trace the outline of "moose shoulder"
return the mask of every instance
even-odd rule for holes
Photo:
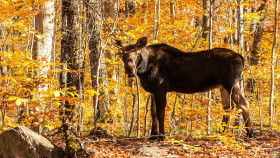
[[[247,136],[252,137],[253,135],[252,123],[249,114],[249,103],[241,92],[239,85],[240,76],[244,66],[244,58],[239,54],[231,50],[223,48],[216,48],[209,50],[191,53],[185,53],[175,48],[165,44],[157,44],[146,46],[147,42],[147,37],[141,37],[135,44],[125,45],[120,39],[112,39],[113,46],[114,45],[122,50],[125,73],[131,77],[135,75],[139,77],[141,84],[144,89],[152,94],[153,101],[151,106],[152,122],[152,126],[151,135],[164,135],[164,121],[166,102],[166,93],[172,91],[183,93],[193,93],[206,91],[215,88],[219,88],[221,92],[222,103],[225,110],[229,109],[231,104],[230,101],[233,100],[236,104],[238,108],[242,109],[242,114],[244,119],[247,132]],[[229,117],[225,115],[222,120],[225,127],[228,123]],[[158,138],[163,140],[164,136],[154,137],[151,137],[152,140]]]

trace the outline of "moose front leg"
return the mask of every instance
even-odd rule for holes
[[[158,121],[156,111],[156,106],[155,102],[154,95],[152,95],[151,100],[151,110],[152,122],[151,137],[148,139],[153,140],[157,139],[157,135],[159,135],[158,128]]]
[[[230,98],[230,96],[228,92],[225,88],[223,88],[219,91],[221,91],[221,97],[223,109],[226,111],[224,112],[228,112],[233,108],[234,104],[233,106],[233,102]],[[221,131],[219,132],[225,132],[227,130],[229,123],[229,117],[230,119],[229,115],[225,114],[224,116],[223,114],[222,125],[222,129],[220,129]]]
[[[164,140],[164,133],[165,135],[164,126],[165,111],[166,103],[166,92],[160,92],[162,93],[158,93],[154,94],[154,98],[156,107],[156,112],[157,118],[159,125],[159,135],[161,136],[158,136],[159,140]]]

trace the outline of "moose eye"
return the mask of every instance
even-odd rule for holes
[[[123,53],[119,53],[119,57],[122,58],[123,58],[124,54],[123,56]]]
[[[127,60],[126,58],[126,62],[133,62],[132,58],[128,58]]]

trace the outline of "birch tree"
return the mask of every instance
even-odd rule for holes
[[[154,3],[155,3],[154,8],[154,35],[153,40],[156,41],[158,40],[158,36],[160,23],[160,0],[155,0]]]
[[[41,11],[40,13],[35,16],[34,23],[35,29],[37,32],[33,45],[32,51],[32,58],[35,60],[39,60],[40,68],[38,72],[33,72],[39,77],[46,78],[48,77],[48,73],[50,69],[50,65],[52,54],[52,47],[54,40],[53,42],[54,26],[54,15],[55,17],[54,1],[47,1],[40,7]],[[47,85],[41,84],[40,84],[38,88],[39,94],[34,94],[33,97],[42,97],[42,94],[48,89]],[[46,108],[46,102],[44,102],[41,107],[36,107],[36,113],[45,112]],[[40,125],[39,127],[33,124],[32,129],[41,133],[42,129]],[[43,121],[39,118],[36,118],[41,121]],[[29,110],[28,108],[27,111]]]
[[[47,64],[49,64],[51,60],[52,44],[53,44],[52,40],[53,36],[54,24],[53,22],[54,18],[54,1],[49,1],[44,3],[41,8],[41,13],[35,16],[35,29],[36,29],[38,33],[37,32],[34,48],[33,59],[39,59],[42,63]],[[47,77],[47,73],[49,70],[49,66],[45,66],[44,65],[38,75],[43,77]]]
[[[238,18],[237,23],[237,43],[239,47],[240,51],[244,51],[244,41],[243,30],[244,26],[243,11],[243,0],[237,0],[237,5],[238,3],[237,10],[237,20]]]
[[[274,102],[274,98],[275,80],[274,74],[275,62],[275,57],[277,42],[278,23],[278,0],[275,0],[275,8],[274,25],[274,35],[272,48],[271,61],[271,81],[270,98],[269,105],[270,111],[269,109],[270,118],[270,122],[271,124],[274,119],[275,111]]]
[[[213,8],[214,0],[203,0],[203,8],[204,12],[203,19],[202,29],[203,29],[202,37],[206,40],[208,39],[208,49],[212,49],[212,23],[213,17],[212,19],[213,12]],[[208,93],[208,104],[206,109],[207,113],[208,114],[206,118],[207,124],[207,134],[210,135],[211,133],[211,123],[210,125],[211,116],[210,111],[211,111],[210,107],[211,103],[211,89]]]

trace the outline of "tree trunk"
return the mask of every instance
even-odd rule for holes
[[[134,87],[133,89],[134,85],[133,87],[134,83],[134,79],[132,79],[131,87],[133,99],[132,111],[131,114],[132,114],[131,119],[130,129],[129,130],[128,137],[130,137],[133,131],[134,122],[135,118],[136,103],[136,95],[133,91]]]
[[[192,117],[194,117],[193,110],[194,112],[194,104],[195,94],[190,94],[192,95],[191,104],[191,111]],[[190,137],[192,137],[193,125],[193,120],[196,120],[194,118],[189,118],[191,119],[190,132]]]
[[[136,100],[136,96],[133,92],[132,96],[133,94],[133,100],[132,111],[132,115],[131,120],[130,127],[128,135],[128,137],[130,137],[133,131],[134,122],[135,118],[135,114]]]
[[[5,122],[7,107],[7,103],[3,103],[3,101],[7,99],[5,96],[3,96],[1,97],[2,101],[0,106],[1,114],[2,127],[5,127]],[[9,72],[8,66],[3,66],[1,63],[0,65],[1,77],[7,77],[8,75],[8,70]],[[0,46],[0,52],[4,52],[7,53],[8,51],[8,45],[7,47],[6,43],[2,43],[4,44]],[[0,24],[1,29],[0,30],[1,31],[0,34],[0,38],[1,40],[5,40],[5,36],[3,27]],[[7,84],[6,80],[3,80],[0,82],[2,87],[3,87]],[[0,56],[0,62],[4,62],[4,59],[3,61],[2,56]]]
[[[103,8],[102,13],[102,14],[105,19],[109,17],[113,17],[115,13],[114,5],[114,1],[112,0],[104,0],[102,7]],[[107,27],[103,28],[106,29],[106,28]]]
[[[238,19],[237,23],[238,21],[237,26],[237,43],[239,47],[240,52],[241,51],[244,51],[244,41],[243,30],[244,26],[243,11],[243,0],[237,0],[237,5],[238,3],[237,10],[237,19]]]
[[[52,51],[53,40],[54,26],[54,22],[53,22],[55,14],[54,6],[54,2],[53,1],[49,1],[44,3],[41,7],[41,12],[35,16],[35,23],[34,23],[37,33],[35,37],[35,40],[33,44],[32,52],[32,56],[33,60],[39,60],[41,66],[40,67],[40,71],[34,72],[37,76],[44,78],[48,78],[47,74],[50,69],[49,65],[51,61]],[[42,131],[42,127],[39,125],[35,125],[35,124],[31,126],[32,129],[40,134]],[[48,88],[49,87],[43,85],[39,85],[38,90],[43,94]],[[43,95],[39,96],[38,94],[34,94],[33,97],[43,97],[41,96]],[[46,102],[41,105],[46,109]],[[43,121],[42,118],[37,118],[39,121]],[[42,111],[35,111],[36,113],[40,113]],[[19,119],[20,121],[22,116],[21,115]]]
[[[88,26],[89,44],[89,48],[90,54],[89,52],[90,65],[91,77],[92,85],[93,89],[97,92],[99,92],[99,72],[100,68],[101,50],[101,34],[102,30],[101,13],[101,1],[97,0],[93,3],[92,4],[90,0],[87,0],[87,16],[88,22],[87,20]],[[97,112],[98,114],[100,108],[99,107],[98,99],[99,95],[97,94],[93,96],[94,116],[94,127],[97,128],[97,122],[98,118],[97,117]]]
[[[115,5],[115,3],[118,7],[119,4],[117,4],[119,2],[113,2],[113,0],[105,0],[102,6],[103,6],[103,16],[105,20],[110,17],[114,17],[118,16],[118,9]],[[111,62],[106,62],[106,68],[107,66],[106,72],[107,70],[107,76],[108,80],[112,80],[112,82],[116,82],[117,83],[118,76],[117,73],[119,68],[118,66],[114,66],[109,63]],[[117,95],[118,93],[118,84],[112,83],[116,85],[112,86],[111,84],[110,87],[112,87],[109,92],[110,95],[105,95],[109,97],[112,95]],[[110,51],[104,53],[105,58],[111,60],[115,59],[116,56],[114,55],[117,53]],[[104,33],[106,33],[111,31],[110,28],[106,27],[104,27]]]
[[[260,101],[260,94],[259,89],[260,89],[258,86],[257,90],[256,101],[257,99],[257,104],[259,108],[259,115],[260,121],[259,119],[260,123],[260,128],[261,134],[263,130],[262,121],[263,117],[262,119],[262,107]]]
[[[230,30],[233,30],[233,13],[231,5],[229,5],[229,26]],[[229,44],[232,45],[233,45],[234,41],[233,43],[234,39],[233,38],[233,34],[231,33],[228,35],[230,36],[229,39]]]
[[[125,14],[127,18],[129,15],[134,15],[136,12],[135,8],[136,10],[136,1],[134,0],[126,0],[125,5]]]
[[[137,136],[139,139],[140,135],[140,93],[139,82],[138,77],[136,77],[136,81],[137,91],[137,98],[138,102],[137,113]]]
[[[273,119],[274,121],[275,109],[273,101],[275,85],[274,71],[275,63],[275,57],[277,42],[278,22],[278,0],[275,0],[275,16],[274,21],[275,19],[274,28],[274,36],[272,49],[271,60],[271,81],[270,98],[269,104],[270,110],[269,109],[270,119],[270,123],[272,124]]]
[[[204,10],[203,16],[202,23],[203,21],[202,25],[202,29],[203,31],[202,36],[205,40],[206,39],[209,37],[209,27],[210,27],[209,23],[210,25],[209,20],[209,10],[208,10],[210,7],[210,1],[212,0],[203,0],[203,12]]]
[[[261,18],[259,23],[257,23],[256,29],[254,37],[253,45],[251,53],[251,56],[249,60],[250,65],[257,65],[259,61],[259,53],[261,50],[261,41],[264,29],[265,22],[266,18],[267,6],[267,1],[269,0],[262,0],[262,3],[260,7],[257,11],[260,14]]]
[[[203,8],[204,12],[203,19],[202,29],[203,31],[202,36],[206,41],[208,38],[209,42],[208,45],[208,49],[212,49],[212,22],[213,8],[214,0],[203,0]],[[211,101],[211,89],[208,93],[208,105],[206,109],[207,113],[208,114],[206,118],[207,124],[207,134],[210,135],[211,133],[211,127],[210,123],[211,117],[210,109]]]
[[[171,24],[174,24],[176,15],[175,6],[175,2],[170,2],[170,12]],[[176,28],[173,28],[172,33],[173,36],[176,36],[177,32],[176,33]]]
[[[213,6],[214,0],[210,0],[209,13],[209,35],[208,33],[209,37],[208,35],[209,43],[209,49],[212,49],[212,22],[213,16],[212,18],[213,12]],[[208,93],[208,100],[209,98],[208,102],[207,113],[208,113],[207,118],[207,134],[210,135],[211,133],[211,95],[212,91],[210,90]]]
[[[146,136],[147,126],[147,121],[149,109],[149,103],[151,99],[151,95],[149,95],[147,99],[146,105],[146,109],[144,123],[144,136]]]
[[[47,64],[50,63],[51,59],[51,55],[52,41],[54,25],[53,21],[54,17],[54,2],[52,1],[48,1],[50,2],[45,2],[42,6],[42,12],[35,16],[35,27],[38,33],[37,35],[34,53],[36,53],[35,57],[33,58],[42,60],[40,61]],[[48,77],[47,76],[46,72],[49,71],[49,68],[50,67],[46,66],[41,69],[42,74],[39,74],[39,76],[46,77]]]
[[[237,39],[236,43],[238,46],[239,47],[238,52],[240,51],[244,51],[244,41],[243,30],[244,26],[243,11],[243,0],[237,0],[237,11],[236,15],[237,23],[237,35],[236,39]],[[241,114],[237,114],[235,118],[235,125],[239,127],[243,126],[242,125],[242,119]],[[240,87],[243,91],[244,89],[243,83],[244,79],[242,76],[240,83]],[[241,130],[240,131],[241,133]]]
[[[155,0],[154,3],[155,3],[154,10],[154,35],[153,40],[156,41],[158,40],[159,27],[160,21],[160,0]]]
[[[260,22],[256,24],[255,34],[254,37],[251,53],[251,55],[249,59],[249,65],[258,65],[259,61],[259,53],[261,50],[261,41],[264,29],[264,23],[266,19],[267,5],[267,1],[269,0],[262,0],[262,4],[261,5],[258,9],[257,12],[261,15]],[[254,93],[255,91],[255,86],[256,80],[255,82],[254,78],[248,78],[246,81],[247,85],[246,89],[251,93]],[[254,28],[254,24],[252,24],[250,29],[252,32]]]
[[[61,58],[60,62],[63,64],[62,69],[73,70],[75,71],[84,69],[84,55],[80,47],[79,42],[79,38],[78,19],[76,19],[80,17],[78,10],[79,10],[79,0],[62,0],[62,26],[61,30],[64,34],[61,41]],[[79,92],[82,88],[84,79],[84,73],[80,73],[72,72],[66,71],[68,72],[60,72],[60,88],[66,88],[65,93],[66,101],[63,101],[62,104],[64,108],[62,120],[63,125],[62,126],[64,136],[66,140],[66,149],[67,157],[72,157],[74,154],[76,147],[77,149],[78,142],[71,130],[73,127],[73,123],[72,119],[74,114],[75,103],[68,101],[68,99],[75,99],[79,97]]]
[[[170,16],[172,20],[172,23],[174,23],[175,17],[176,13],[175,15],[175,3],[174,2],[170,2]]]
[[[128,134],[128,125],[129,123],[128,118],[128,114],[127,99],[127,93],[125,93],[124,100],[124,116],[125,128],[125,132],[127,136]]]
[[[243,26],[245,30],[249,30],[248,29],[250,30],[250,25],[245,25],[244,22],[244,15],[245,15],[251,12],[252,8],[247,6],[242,6],[244,7],[243,18]],[[250,41],[249,37],[245,37],[247,38],[244,38],[244,50],[245,52],[249,52],[250,50],[250,44],[249,46]]]

